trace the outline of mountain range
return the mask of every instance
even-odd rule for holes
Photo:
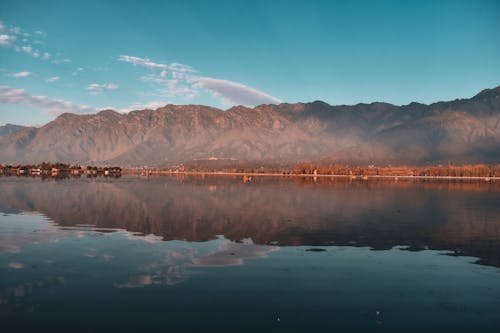
[[[500,86],[493,89],[486,89],[471,98],[429,104],[413,103],[401,106],[378,102],[366,104],[332,106],[323,102],[270,105],[260,105],[253,108],[238,106],[225,110],[199,105],[169,105],[153,110],[149,109],[133,111],[126,114],[107,109],[98,113],[81,115],[65,113],[41,127],[0,127],[0,163],[33,163],[47,161],[88,164],[115,164],[125,166],[164,166],[180,164],[195,160],[216,160],[259,161],[273,163],[292,163],[306,161],[320,161],[326,163],[371,164],[385,165],[389,164],[500,163]]]

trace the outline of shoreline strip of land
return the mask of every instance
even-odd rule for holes
[[[136,175],[181,175],[204,176],[229,176],[252,177],[286,177],[309,178],[334,178],[357,179],[367,180],[372,179],[408,179],[423,180],[427,179],[458,180],[482,180],[487,181],[496,180],[500,180],[500,177],[472,176],[423,176],[401,175],[354,175],[332,174],[318,174],[270,173],[240,172],[207,171],[177,171],[138,169],[123,169],[121,174]]]

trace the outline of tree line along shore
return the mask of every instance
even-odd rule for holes
[[[298,163],[291,167],[217,167],[192,167],[183,165],[172,168],[144,168],[124,169],[123,173],[132,174],[152,175],[157,174],[176,174],[180,173],[189,174],[214,174],[245,175],[294,176],[339,176],[364,179],[369,178],[401,177],[428,178],[465,178],[500,179],[500,165],[491,165],[483,164],[467,165],[407,166],[376,166],[372,165],[366,166],[332,165],[326,165],[310,163]]]
[[[85,175],[90,176],[120,176],[124,174],[134,174],[147,175],[180,173],[189,174],[220,174],[243,175],[298,176],[339,176],[364,179],[371,178],[398,177],[433,178],[471,178],[500,179],[500,165],[477,164],[471,165],[403,166],[354,166],[335,164],[326,165],[311,163],[298,163],[290,167],[283,166],[273,167],[256,166],[248,167],[219,167],[215,166],[195,167],[184,165],[168,168],[154,168],[150,167],[132,168],[124,168],[117,166],[110,167],[73,165],[62,163],[45,162],[38,164],[14,165],[0,164],[0,174],[7,176],[35,176],[50,177],[79,176]]]

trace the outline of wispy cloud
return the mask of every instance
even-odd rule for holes
[[[167,101],[149,101],[151,102],[141,103],[139,102],[131,103],[127,109],[122,109],[119,111],[125,112],[135,110],[150,109],[154,110],[163,107],[170,103]]]
[[[169,68],[174,71],[181,72],[191,72],[193,73],[197,71],[192,67],[184,64],[177,63],[173,63],[169,65]]]
[[[70,59],[66,58],[62,59],[55,59],[51,61],[51,62],[55,64],[70,63],[71,61]]]
[[[0,86],[0,104],[23,104],[37,107],[49,114],[56,116],[65,112],[80,113],[92,113],[96,111],[94,108],[84,105],[80,105],[67,101],[59,99],[55,99],[45,96],[34,96],[29,94],[22,89],[15,89],[8,86]]]
[[[176,97],[182,97],[186,99],[191,99],[199,95],[198,90],[185,78],[176,78],[176,75],[169,78],[165,78],[161,76],[150,74],[140,78],[141,81],[146,82],[152,83],[156,88],[155,94],[161,97],[165,97],[169,98]]]
[[[53,83],[60,80],[60,77],[56,76],[52,77],[51,77],[46,80],[46,82],[51,83]]]
[[[14,73],[10,75],[11,77],[18,78],[25,78],[33,75],[33,73],[28,71],[21,71],[23,72]]]
[[[25,45],[21,46],[15,46],[14,48],[18,51],[26,53],[29,55],[33,56],[35,58],[39,58],[40,56],[40,51],[33,48],[32,46],[28,45]]]
[[[189,72],[193,73],[197,71],[192,67],[188,65],[177,63],[166,64],[154,62],[147,58],[143,58],[134,56],[126,55],[120,55],[118,60],[121,61],[144,67],[151,69],[160,69],[161,71],[160,76],[165,77],[169,71],[182,72]]]
[[[119,55],[121,56],[117,59],[120,61],[131,63],[131,64],[140,66],[152,69],[157,69],[166,70],[168,69],[168,65],[163,64],[159,63],[156,63],[147,58],[142,58],[133,56],[125,55]]]
[[[151,101],[149,102],[135,102],[131,103],[128,107],[124,108],[108,107],[100,108],[99,111],[111,109],[122,113],[127,113],[131,111],[148,109],[153,110],[163,107],[168,104],[172,104],[168,101]]]
[[[144,58],[127,55],[121,55],[117,60],[148,68],[157,72],[139,78],[145,82],[149,82],[156,86],[158,96],[173,97],[183,97],[189,99],[199,95],[199,90],[204,90],[221,99],[224,104],[229,105],[237,105],[254,106],[260,104],[275,104],[283,102],[280,99],[251,87],[249,87],[241,83],[217,78],[197,76],[197,71],[192,67],[188,65],[177,63],[166,64],[154,62],[148,58]]]
[[[0,34],[0,46],[10,46],[16,39],[16,37],[12,35],[4,34]]]
[[[207,77],[200,77],[198,78],[194,78],[195,86],[207,89],[215,95],[221,97],[224,103],[230,105],[238,104],[237,105],[253,106],[261,104],[278,104],[282,102],[281,100],[277,98],[256,89],[247,86],[243,84],[226,80]]]
[[[85,89],[91,91],[91,93],[95,94],[99,94],[105,91],[110,90],[115,90],[119,88],[119,87],[117,84],[113,83],[103,83],[105,84],[92,83]]]
[[[53,59],[53,55],[44,49],[42,38],[45,38],[46,34],[40,31],[36,31],[32,34],[29,33],[18,27],[10,25],[0,22],[0,46],[11,48],[18,52],[26,54],[32,57],[48,61],[51,58],[53,63],[58,63],[65,62],[58,59]]]

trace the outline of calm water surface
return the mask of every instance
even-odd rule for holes
[[[43,180],[30,178],[0,177],[0,326],[2,332],[98,332],[121,331],[312,332],[316,331],[341,332],[500,332],[500,183],[391,182],[262,178],[246,185],[237,177],[175,177]]]

